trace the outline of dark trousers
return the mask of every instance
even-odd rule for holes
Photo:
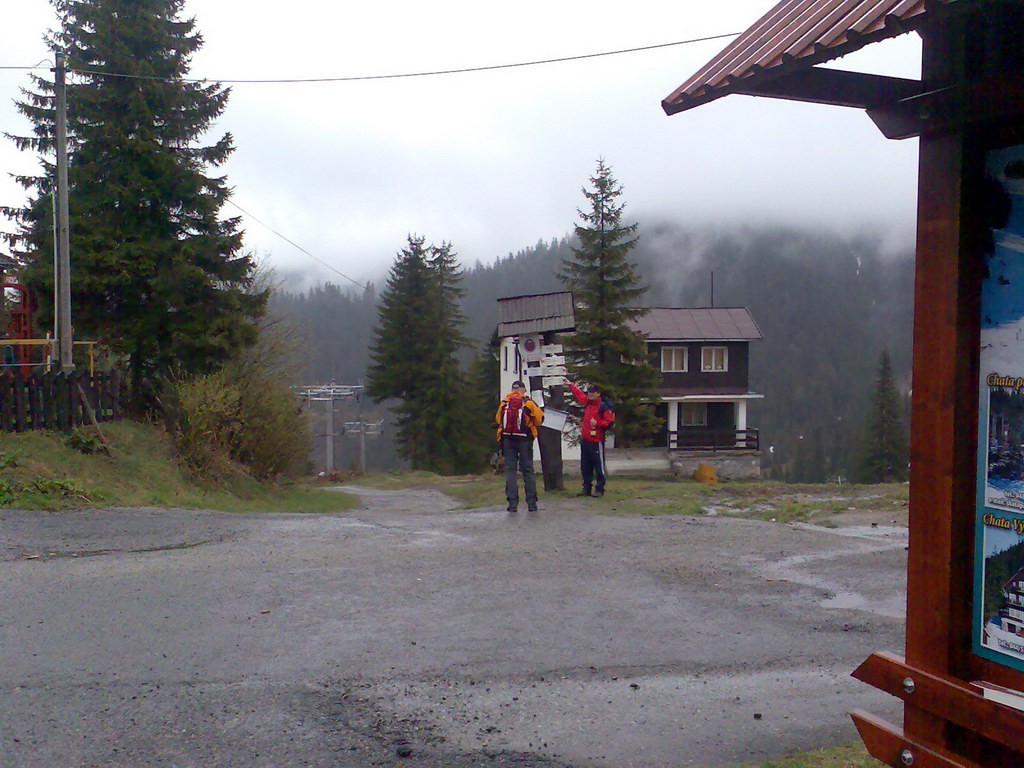
[[[506,497],[510,508],[517,507],[519,498],[517,483],[517,468],[522,473],[525,498],[529,509],[536,508],[538,498],[537,494],[535,474],[533,462],[533,438],[502,437],[502,452],[504,460],[506,487]]]
[[[594,442],[581,440],[580,444],[581,450],[581,469],[584,491],[590,492],[596,474],[596,492],[601,494],[604,490],[606,477],[604,458],[604,447],[603,442]]]

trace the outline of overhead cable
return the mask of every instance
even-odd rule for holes
[[[73,73],[143,80],[204,83],[245,84],[274,84],[367,81],[457,74],[515,68],[573,61],[645,51],[715,40],[738,35],[740,33],[726,33],[716,35],[679,41],[611,51],[513,63],[440,70],[377,75],[330,77],[262,79],[181,78],[168,78],[155,76],[108,72],[92,69],[69,68]]]
[[[268,224],[247,211],[230,199],[225,201],[249,218],[265,227],[273,233],[330,270],[364,290],[369,290],[369,286],[361,283],[345,274],[281,233]]]

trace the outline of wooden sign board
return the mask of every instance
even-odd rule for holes
[[[989,182],[990,212],[999,219],[991,221],[985,248],[980,307],[978,430],[972,648],[977,655],[1024,671],[1024,144],[990,151],[985,155],[985,177]]]

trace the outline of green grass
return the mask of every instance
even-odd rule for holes
[[[358,501],[349,494],[325,491],[300,483],[271,485],[240,475],[224,478],[215,483],[198,483],[183,470],[175,459],[172,443],[162,429],[154,425],[128,421],[104,424],[102,428],[112,445],[109,453],[84,453],[70,446],[67,434],[44,431],[0,434],[0,506],[28,509],[55,509],[86,506],[168,506],[240,512],[337,512],[353,507]]]
[[[712,485],[671,478],[644,478],[611,476],[604,497],[586,502],[589,508],[601,514],[664,514],[705,515],[710,507],[720,516],[749,518],[781,523],[809,521],[835,527],[834,516],[848,510],[899,510],[906,504],[907,487],[901,484],[869,486],[822,484],[787,484],[779,482],[753,481],[722,482]],[[354,480],[359,484],[392,490],[415,487],[432,487],[455,498],[463,509],[505,504],[504,478],[494,475],[454,477],[443,477],[426,472],[396,472],[368,475]],[[578,478],[566,476],[566,492],[541,492],[541,500],[564,500],[574,496],[578,486]]]
[[[796,753],[765,762],[759,763],[744,764],[741,768],[880,768],[884,765],[868,755],[862,744],[858,743],[844,746]]]

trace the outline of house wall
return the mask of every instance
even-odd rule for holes
[[[690,478],[700,465],[709,465],[713,467],[717,476],[722,479],[754,478],[760,476],[760,452],[754,451],[749,451],[730,453],[713,453],[705,451],[694,451],[690,452],[674,452],[670,458],[673,472],[679,478]]]
[[[663,372],[661,387],[666,389],[697,388],[706,389],[710,392],[717,388],[744,389],[749,388],[749,342],[648,342],[649,361],[660,371],[661,367],[661,347],[687,347],[688,370],[684,373]],[[701,349],[705,346],[725,346],[728,350],[728,370],[723,372],[701,372]]]
[[[717,430],[726,430],[735,429],[735,404],[731,402],[712,402],[708,404],[708,429]]]

